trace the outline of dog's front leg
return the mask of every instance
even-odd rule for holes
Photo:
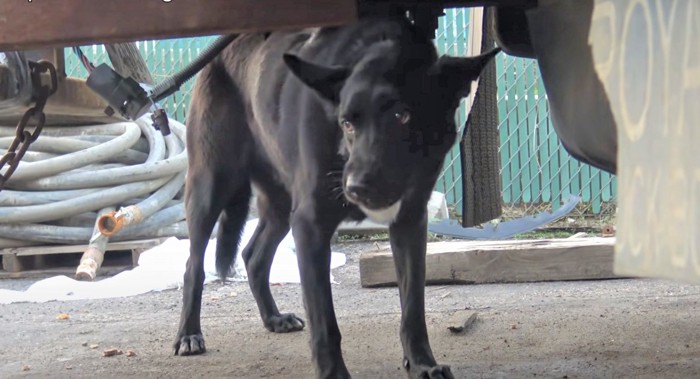
[[[454,379],[449,366],[436,364],[429,342],[425,320],[425,306],[424,302],[425,282],[425,263],[427,236],[427,216],[424,206],[420,209],[410,210],[406,209],[390,227],[390,240],[396,269],[402,312],[400,331],[400,336],[404,353],[404,365],[410,378]]]
[[[330,240],[335,229],[344,216],[341,209],[331,209],[314,204],[308,204],[297,208],[292,217],[292,230],[297,252],[303,295],[311,337],[312,356],[319,378],[328,379],[351,378],[342,357],[341,346],[341,336],[334,311],[331,291],[330,276]]]

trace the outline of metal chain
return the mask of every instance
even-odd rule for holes
[[[30,69],[33,91],[31,101],[36,104],[27,110],[22,117],[17,125],[15,138],[0,161],[0,173],[7,164],[7,170],[0,177],[0,191],[4,190],[4,185],[15,171],[29,147],[39,136],[45,123],[44,107],[49,97],[56,92],[58,85],[58,80],[55,67],[51,62],[42,60],[38,62],[29,61],[28,64]],[[43,85],[41,74],[48,72],[50,79],[50,85]],[[35,122],[34,130],[30,132],[27,128],[31,128],[30,122]]]

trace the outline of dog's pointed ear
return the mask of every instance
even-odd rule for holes
[[[483,69],[501,50],[500,48],[495,48],[488,52],[477,56],[469,57],[461,57],[443,56],[438,59],[431,69],[431,73],[436,76],[441,87],[460,98],[468,96],[471,86],[471,81],[477,79]]]
[[[316,91],[323,97],[335,103],[339,103],[339,97],[340,91],[345,81],[351,73],[351,69],[337,66],[323,66],[303,60],[295,55],[287,53],[283,55],[284,61],[295,76],[308,86]]]

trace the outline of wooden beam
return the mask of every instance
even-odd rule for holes
[[[647,14],[641,14],[633,2],[614,1],[596,5],[586,39],[586,50],[592,52],[596,75],[602,83],[606,96],[599,96],[595,104],[609,104],[617,130],[617,199],[616,234],[618,243],[616,247],[615,272],[624,275],[663,278],[700,285],[700,242],[699,238],[700,214],[700,134],[697,129],[700,124],[700,13],[700,1],[679,2],[671,8],[657,9],[653,16],[657,21],[647,24]],[[662,34],[671,19],[676,33],[668,46],[667,41],[648,37]],[[645,33],[628,33],[628,25],[648,25]],[[590,139],[591,143],[603,144],[606,137],[595,131],[597,140]],[[629,54],[633,46],[645,46],[636,54]],[[594,117],[582,120],[587,123],[601,123]],[[582,83],[585,79],[577,78],[574,83]],[[566,51],[565,56],[575,56]],[[550,100],[554,97],[548,89]]]
[[[13,247],[0,249],[0,255],[8,255],[23,256],[56,254],[73,253],[83,252],[88,246],[88,244],[82,244],[78,245],[64,245],[42,246],[18,247]],[[125,241],[107,243],[106,251],[132,250],[135,249],[148,249],[160,245],[165,239],[149,239],[145,240]]]
[[[337,229],[338,235],[359,234],[385,233],[388,232],[388,226],[374,222],[369,219],[366,219],[358,223],[353,221],[346,221],[341,223]]]
[[[357,18],[356,0],[209,0],[203,1],[181,0],[130,0],[108,1],[84,0],[63,0],[59,2],[44,0],[0,1],[0,51],[17,50],[47,46],[63,46],[191,36],[304,28],[314,26],[334,26],[352,22]]]
[[[618,277],[613,273],[614,238],[578,238],[557,240],[438,242],[428,244],[426,263],[426,284],[466,284],[568,280],[601,279]],[[363,253],[360,258],[360,266],[361,286],[366,287],[391,286],[396,285],[395,267],[390,249],[377,252]]]
[[[13,272],[0,270],[0,280],[5,279],[22,279],[45,278],[61,275],[70,277],[75,274],[75,267],[59,267],[55,268],[38,269],[17,271]],[[114,275],[132,268],[132,265],[118,265],[114,266],[101,267],[101,274],[106,277]]]
[[[155,84],[147,65],[135,42],[119,43],[105,45],[110,61],[115,71],[125,78],[129,77],[140,83],[143,83],[151,85]]]

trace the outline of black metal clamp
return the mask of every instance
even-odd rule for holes
[[[224,47],[228,46],[238,35],[228,35],[220,37],[210,45],[193,61],[180,71],[157,85],[147,92],[146,88],[130,77],[124,78],[107,65],[103,63],[92,70],[87,80],[87,86],[108,102],[109,106],[105,111],[110,116],[116,111],[129,120],[136,120],[152,110],[151,118],[153,122],[153,126],[165,136],[171,133],[166,112],[158,105],[159,101],[171,95],[179,90],[180,86],[189,80],[207,64],[213,60]]]

